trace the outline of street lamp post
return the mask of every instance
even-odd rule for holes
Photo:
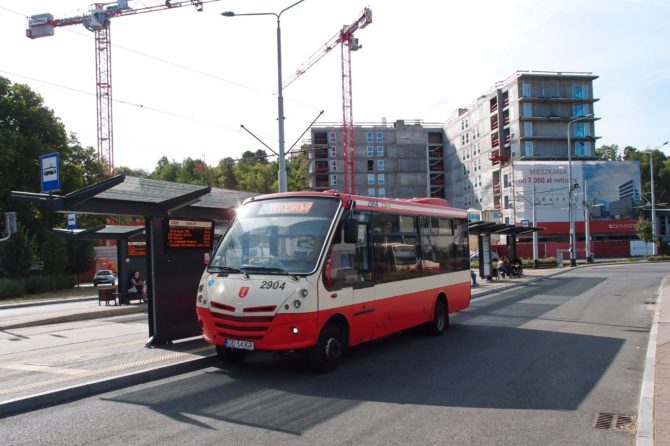
[[[568,195],[569,200],[568,204],[569,220],[569,236],[570,258],[570,266],[575,268],[576,264],[575,241],[575,224],[573,216],[573,209],[572,198],[575,185],[573,185],[572,170],[572,159],[571,136],[570,128],[573,123],[593,117],[593,113],[583,116],[577,118],[569,121],[567,127],[568,162],[568,175],[569,179],[568,190],[569,188]]]
[[[656,254],[656,210],[655,205],[654,184],[653,161],[653,151],[658,150],[669,143],[666,141],[657,147],[652,151],[649,152],[650,164],[650,170],[651,204],[652,208],[651,212],[652,238],[652,255],[655,256]]]
[[[278,156],[278,172],[279,192],[287,192],[287,181],[285,159],[284,110],[282,71],[281,42],[281,36],[280,19],[282,14],[305,0],[299,0],[277,13],[272,12],[252,13],[236,13],[232,11],[227,11],[220,14],[226,17],[272,15],[277,18],[277,28],[276,32],[277,52],[278,104],[278,137],[279,141]]]

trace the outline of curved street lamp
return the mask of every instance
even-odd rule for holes
[[[276,17],[277,21],[276,41],[277,41],[278,99],[278,137],[279,141],[278,156],[278,172],[279,192],[287,192],[287,183],[285,159],[284,112],[282,81],[281,35],[280,20],[282,14],[305,0],[299,0],[277,13],[272,12],[250,13],[236,13],[232,11],[227,11],[220,14],[226,17],[251,16],[272,15]]]

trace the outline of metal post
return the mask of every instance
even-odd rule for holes
[[[568,187],[569,189],[568,193],[569,201],[568,205],[569,215],[569,235],[570,257],[570,266],[575,268],[576,264],[575,241],[575,224],[573,216],[573,208],[572,197],[574,188],[572,174],[572,158],[571,137],[570,128],[573,123],[593,117],[593,113],[587,114],[589,115],[582,116],[568,122],[567,129],[568,157],[568,169],[569,183]]]
[[[656,213],[655,204],[654,185],[653,162],[653,152],[650,152],[650,170],[651,192],[651,203],[652,207],[651,214],[652,236],[652,256],[656,256]]]
[[[652,255],[654,256],[657,254],[656,249],[657,232],[656,231],[656,214],[655,201],[654,182],[653,159],[653,151],[648,154],[650,154],[650,172],[651,198],[652,212],[651,216],[652,232]],[[664,146],[668,144],[668,140],[653,150],[659,150]]]
[[[538,251],[538,233],[535,229],[532,234],[533,246],[533,263],[536,268],[539,266]],[[534,228],[537,226],[536,217],[536,205],[535,186],[535,182],[532,185],[532,201],[533,199],[532,208],[532,224]]]
[[[282,67],[281,44],[281,34],[280,19],[282,14],[305,0],[299,0],[277,13],[264,12],[260,13],[235,13],[229,10],[220,14],[226,17],[245,16],[274,15],[277,19],[277,33],[276,31],[277,49],[278,107],[278,137],[279,141],[278,156],[278,174],[279,192],[287,192],[287,180],[285,162],[285,151],[284,106],[282,82]]]
[[[280,14],[277,17],[277,53],[278,87],[278,134],[279,138],[278,159],[278,172],[279,192],[287,192],[287,181],[285,163],[285,139],[284,134],[285,130],[284,125],[284,111],[282,81],[281,39]]]

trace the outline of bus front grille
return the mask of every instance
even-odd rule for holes
[[[273,320],[275,316],[250,316],[242,317],[222,314],[211,312],[217,332],[220,336],[232,339],[257,340],[262,339]]]

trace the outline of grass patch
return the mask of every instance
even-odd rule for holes
[[[97,288],[88,286],[86,287],[77,287],[49,292],[45,292],[34,294],[26,295],[19,297],[15,297],[0,299],[0,304],[12,304],[36,301],[44,301],[74,297],[97,296]]]

